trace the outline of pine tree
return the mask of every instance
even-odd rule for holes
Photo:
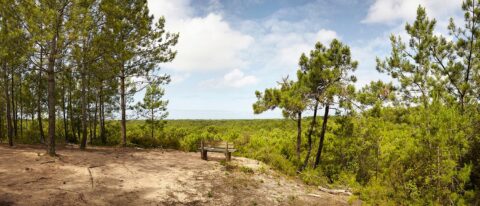
[[[161,128],[163,122],[161,121],[168,116],[168,112],[166,112],[168,101],[162,99],[165,93],[164,89],[160,87],[160,82],[154,82],[146,87],[146,92],[142,102],[137,103],[135,107],[137,111],[140,116],[146,118],[146,124],[150,127],[151,135],[151,139],[155,138],[155,129]]]
[[[100,10],[104,12],[106,17],[106,23],[107,39],[111,40],[110,45],[111,49],[109,53],[111,64],[116,66],[119,74],[118,76],[120,87],[121,132],[122,138],[122,145],[126,146],[127,142],[126,129],[126,123],[127,95],[133,93],[128,91],[128,87],[133,85],[127,85],[130,78],[136,77],[139,78],[147,75],[157,68],[157,64],[172,61],[176,53],[170,48],[177,43],[178,35],[169,33],[164,30],[165,20],[162,16],[154,26],[153,24],[153,17],[149,13],[146,0],[123,1],[117,0],[104,0],[100,6]]]

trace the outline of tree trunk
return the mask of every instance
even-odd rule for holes
[[[55,88],[55,64],[57,52],[57,36],[55,36],[51,42],[52,48],[48,60],[47,76],[48,78],[48,117],[49,119],[48,134],[49,143],[48,141],[47,153],[51,156],[56,156],[55,149],[55,140],[56,110],[55,105],[56,107]]]
[[[93,125],[93,139],[94,139],[98,138],[96,137],[97,135],[96,131],[97,127],[97,123],[98,115],[97,117],[98,111],[98,94],[96,95],[95,106],[94,114]]]
[[[69,115],[68,115],[70,119],[70,125],[72,133],[72,139],[75,141],[73,142],[77,142],[77,139],[75,127],[75,121],[73,108],[72,101],[72,87],[73,89],[72,83],[71,74],[69,70],[69,86],[68,97],[69,95],[68,102],[68,109]]]
[[[23,137],[23,104],[21,100],[22,99],[20,97],[17,101],[17,105],[19,105],[20,111],[19,115],[20,119],[20,136]],[[19,89],[20,87],[19,92],[19,96],[21,97],[22,95],[22,87],[21,89],[22,81],[22,77],[23,76],[19,75],[19,86],[20,84]]]
[[[69,142],[68,137],[68,124],[66,114],[66,90],[65,81],[64,84],[62,88],[62,105],[63,123],[64,129],[65,143],[67,143]]]
[[[6,102],[6,109],[7,129],[7,133],[9,146],[13,146],[13,132],[12,123],[11,110],[11,106],[9,90],[9,80],[7,71],[7,67],[5,63],[4,63],[3,67],[4,75],[5,96]]]
[[[41,49],[40,52],[40,67],[38,73],[37,95],[37,113],[38,123],[40,135],[40,142],[43,144],[45,144],[45,137],[43,129],[43,122],[41,114],[42,110],[41,106],[42,90],[41,91],[42,85],[42,80],[43,60],[43,49]]]
[[[11,88],[10,86],[11,94],[10,92],[11,100],[12,113],[13,125],[13,131],[14,135],[12,135],[16,138],[18,137],[18,133],[17,118],[17,108],[15,100],[14,82],[14,77],[15,79],[14,73],[13,66],[11,69]]]
[[[86,80],[85,67],[83,67],[83,70],[81,76],[81,86],[82,84],[81,93],[82,91],[81,100],[81,105],[82,117],[81,121],[82,129],[82,136],[80,148],[82,150],[86,148],[87,138],[87,112],[86,87]]]
[[[151,137],[153,140],[154,136],[154,110],[152,106],[151,113]]]
[[[322,130],[320,135],[320,139],[319,146],[317,152],[316,159],[314,164],[314,168],[316,168],[319,164],[321,159],[321,155],[324,143],[324,139],[327,127],[328,116],[329,114],[329,110],[330,104],[329,106],[328,102],[325,108],[324,117],[323,115]]]
[[[125,72],[123,67],[122,69],[122,73],[120,78],[121,84],[120,83],[121,91],[120,97],[121,105],[121,128],[122,146],[125,147],[126,147],[127,140],[126,133],[126,109],[125,90]]]
[[[318,106],[319,103],[317,99],[314,107],[314,111],[313,118],[309,132],[307,138],[308,136],[308,146],[307,155],[306,155],[304,163],[300,171],[302,171],[307,167],[309,159],[311,154],[312,146],[312,137],[311,137],[315,128],[316,124],[316,119],[318,107]]]
[[[21,102],[20,107],[20,136],[23,137],[23,105]],[[20,81],[20,86],[21,84],[21,83]],[[22,95],[21,92],[20,95]],[[21,80],[21,78],[19,79]]]
[[[91,104],[89,103],[88,102],[87,107],[88,124],[89,132],[89,143],[92,144],[93,138],[93,128],[92,130],[93,124],[91,108]]]
[[[103,93],[103,84],[102,87],[100,89],[99,101],[100,110],[99,114],[100,118],[100,137],[103,145],[105,145],[106,144],[105,129],[104,125],[105,127],[104,120],[105,122],[104,111]]]
[[[297,139],[296,152],[298,160],[300,160],[301,156],[301,150],[302,132],[302,112],[298,112],[297,127]]]
[[[0,142],[2,142],[2,140],[4,137],[3,122],[3,116],[2,116],[4,111],[4,109],[3,111],[4,105],[2,104],[0,104],[1,108],[0,106]]]

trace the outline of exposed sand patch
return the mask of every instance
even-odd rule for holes
[[[201,161],[199,153],[187,153],[178,151],[148,150],[94,147],[83,151],[73,148],[63,148],[58,150],[59,157],[53,158],[43,155],[44,151],[41,147],[19,146],[12,148],[1,145],[0,150],[0,205],[347,205],[348,197],[332,195],[307,186],[294,179],[286,177],[271,170],[265,165],[257,161],[245,158],[233,157],[233,161],[227,165],[222,163],[223,155],[213,153],[209,154],[210,161]],[[309,196],[313,192],[317,197]]]

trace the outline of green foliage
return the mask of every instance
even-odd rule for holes
[[[147,86],[145,95],[142,102],[137,103],[135,108],[140,117],[146,118],[145,122],[151,132],[151,139],[154,139],[155,130],[158,129],[162,130],[163,124],[165,122],[161,121],[168,116],[168,112],[166,112],[168,101],[162,99],[165,92],[159,85],[163,82],[152,82]]]

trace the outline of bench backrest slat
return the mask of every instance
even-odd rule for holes
[[[230,142],[214,140],[215,141],[202,141],[204,147],[222,148],[227,148],[228,145],[228,149],[234,149],[234,144]]]

